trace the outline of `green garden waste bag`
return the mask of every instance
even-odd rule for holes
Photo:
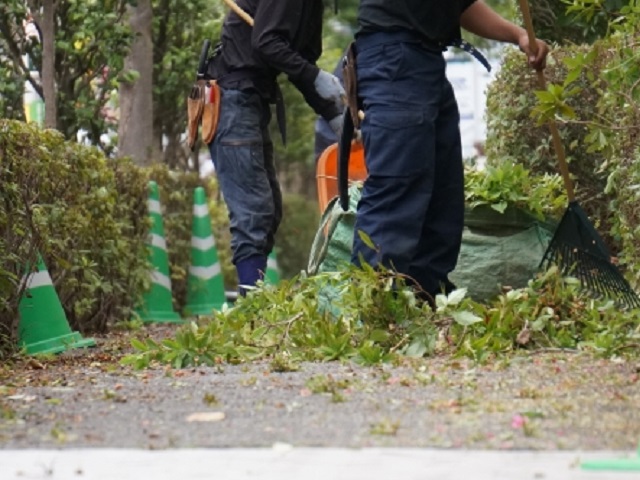
[[[521,210],[510,207],[501,213],[487,206],[482,206],[472,209],[466,209],[461,249],[456,268],[448,277],[459,288],[467,288],[469,296],[476,301],[483,302],[490,301],[501,293],[503,287],[522,288],[533,278],[538,271],[540,264],[555,229],[551,222],[541,221]]]
[[[311,248],[307,271],[309,275],[325,272],[334,272],[339,270],[350,263],[354,235],[357,204],[361,196],[361,184],[354,184],[349,189],[349,208],[346,212],[341,208],[338,195],[331,199],[322,215],[318,229]]]
[[[468,296],[479,302],[487,302],[498,296],[504,287],[519,288],[525,287],[538,271],[540,263],[555,230],[555,225],[547,221],[541,221],[520,209],[509,207],[502,213],[485,205],[465,210],[464,226],[461,249],[456,268],[450,275],[451,281],[459,288],[466,288]],[[361,196],[361,184],[354,184],[349,189],[350,202],[348,211],[344,212],[340,206],[338,196],[332,199],[323,213],[311,250],[307,271],[309,275],[340,271],[346,265],[350,263],[357,204]],[[333,304],[340,301],[336,286],[322,288],[320,294],[322,306],[337,315],[338,309]]]
[[[349,189],[349,209],[345,212],[340,205],[338,196],[331,199],[321,217],[319,226],[312,244],[307,270],[308,275],[316,275],[324,273],[341,271],[350,264],[352,247],[354,236],[357,204],[361,196],[361,184],[355,183]],[[328,284],[319,289],[318,300],[320,309],[335,318],[340,318],[340,295],[338,287]]]

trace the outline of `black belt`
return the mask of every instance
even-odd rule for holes
[[[436,52],[440,52],[450,47],[454,47],[459,48],[470,54],[484,66],[489,71],[491,71],[491,65],[483,54],[471,44],[461,38],[441,42],[427,39],[407,30],[398,30],[400,31],[386,32],[365,33],[357,36],[356,41],[356,47],[360,49],[363,48],[369,48],[380,44],[400,42],[416,43],[429,50]]]

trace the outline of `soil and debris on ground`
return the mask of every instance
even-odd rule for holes
[[[373,447],[412,447],[557,450],[635,450],[640,440],[640,363],[618,359],[597,359],[585,354],[551,351],[529,352],[479,366],[467,360],[441,357],[408,362],[398,366],[363,367],[348,363],[303,363],[298,371],[278,373],[267,362],[176,370],[163,366],[137,371],[119,363],[123,356],[131,352],[130,337],[162,339],[175,333],[175,325],[146,325],[142,331],[112,333],[96,338],[97,348],[75,350],[47,359],[27,358],[0,367],[0,448],[119,447],[154,449],[212,447],[261,447],[283,442],[294,446]]]

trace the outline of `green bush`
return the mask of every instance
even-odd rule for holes
[[[608,49],[581,45],[554,49],[544,73],[548,84],[562,84],[569,73],[565,62],[593,52],[600,60],[576,79],[574,86],[580,88],[579,92],[565,99],[566,107],[575,111],[576,119],[559,125],[559,130],[566,153],[572,179],[575,184],[577,199],[612,250],[617,252],[621,247],[619,240],[610,233],[613,227],[610,204],[614,197],[606,191],[609,163],[605,152],[593,150],[585,139],[589,132],[585,121],[599,117],[598,103],[603,86],[592,82],[607,65]],[[534,92],[539,90],[535,72],[527,67],[522,53],[515,50],[508,50],[500,71],[487,91],[487,139],[486,144],[487,162],[490,166],[516,162],[528,168],[533,176],[558,173],[558,158],[552,144],[550,132],[546,124],[541,125],[531,116],[539,101]]]
[[[639,201],[640,169],[638,165],[640,138],[640,65],[637,47],[640,36],[637,30],[638,8],[631,6],[624,11],[625,17],[610,25],[611,34],[589,46],[568,46],[554,51],[545,73],[548,83],[546,92],[537,92],[537,98],[531,92],[538,89],[534,75],[525,66],[520,52],[511,52],[506,55],[502,70],[488,92],[488,128],[487,151],[489,164],[518,161],[535,173],[556,171],[557,158],[545,125],[538,126],[532,116],[542,121],[557,118],[569,162],[569,169],[575,182],[577,198],[608,245],[635,289],[640,288],[640,212],[637,206]]]
[[[109,159],[96,149],[65,141],[58,132],[14,121],[1,121],[0,126],[0,188],[2,192],[0,214],[0,349],[10,350],[17,340],[18,307],[24,285],[20,282],[28,265],[34,265],[38,254],[43,257],[71,327],[83,333],[106,331],[111,323],[132,318],[132,311],[139,303],[145,288],[149,288],[149,259],[147,245],[150,224],[147,206],[149,180],[158,182],[170,265],[174,306],[180,312],[186,303],[187,282],[191,251],[193,190],[202,185],[207,193],[213,230],[226,287],[235,290],[237,283],[236,273],[231,261],[229,222],[227,208],[220,196],[215,178],[203,180],[193,173],[175,172],[163,165],[140,169],[128,159]],[[317,204],[290,194],[284,198],[284,218],[276,243],[276,253],[282,276],[287,279],[306,267],[310,246],[318,224]]]
[[[33,265],[38,251],[43,257],[71,327],[80,331],[105,330],[109,322],[128,317],[137,294],[143,289],[148,277],[145,241],[148,233],[148,223],[143,221],[146,204],[140,199],[145,198],[146,177],[126,159],[110,160],[97,150],[66,141],[60,133],[13,121],[0,121],[0,189],[3,201],[0,207],[0,232],[2,255],[0,262],[0,317],[5,338],[15,341],[20,282],[28,265]]]
[[[591,124],[588,140],[592,148],[598,148],[607,154],[607,170],[609,174],[607,191],[613,198],[610,209],[613,226],[613,234],[620,239],[623,247],[620,253],[620,263],[625,265],[627,277],[636,289],[640,289],[640,210],[638,206],[640,202],[640,94],[638,87],[640,80],[640,65],[637,46],[640,36],[636,27],[640,11],[638,9],[635,19],[630,20],[627,24],[631,34],[620,33],[600,42],[600,50],[607,52],[607,65],[598,81],[601,86],[601,96],[598,101],[599,117]],[[590,70],[592,65],[588,62],[583,68]]]

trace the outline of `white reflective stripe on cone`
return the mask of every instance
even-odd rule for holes
[[[201,218],[209,215],[209,210],[207,204],[202,204],[204,205],[194,205],[193,212],[194,216],[197,217]]]
[[[171,290],[171,282],[170,278],[166,275],[163,274],[156,270],[154,270],[151,274],[151,279],[153,283],[163,287],[167,289],[167,290]]]
[[[157,234],[151,234],[151,245],[165,251],[167,250],[167,247],[165,238]]]
[[[154,213],[161,214],[161,206],[159,200],[149,199],[148,202],[148,207],[149,213]]]
[[[216,246],[215,242],[215,238],[211,235],[205,238],[192,237],[191,246],[196,249],[202,251],[206,251]]]
[[[221,268],[219,262],[214,265],[205,267],[199,267],[191,266],[189,269],[189,273],[193,276],[204,280],[208,280],[220,274],[221,272]]]
[[[30,274],[22,278],[21,286],[26,284],[26,288],[30,288],[31,289],[46,286],[53,286],[53,283],[48,271],[38,271]]]

